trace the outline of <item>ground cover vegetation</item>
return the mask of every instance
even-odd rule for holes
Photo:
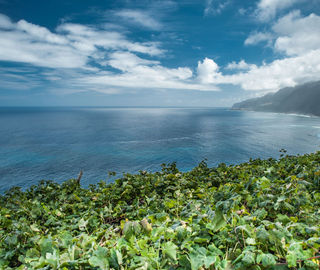
[[[25,191],[18,188],[13,188],[0,197],[0,269],[200,269],[319,269],[320,229],[320,152],[298,156],[284,156],[279,159],[253,160],[242,164],[229,166],[222,164],[210,169],[204,161],[189,172],[179,172],[175,163],[163,165],[161,171],[153,173],[142,171],[138,175],[126,174],[109,184],[103,182],[84,188],[74,179],[60,184],[48,181],[43,181]]]

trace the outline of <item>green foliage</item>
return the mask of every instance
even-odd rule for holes
[[[93,253],[91,257],[89,259],[89,263],[91,266],[98,267],[103,270],[108,270],[109,268],[108,251],[105,247],[101,247],[99,246]]]
[[[175,163],[167,165],[163,164],[161,172],[151,173],[143,171],[136,175],[126,174],[111,184],[101,182],[86,189],[81,187],[76,180],[70,180],[60,185],[53,182],[43,181],[25,191],[13,188],[0,197],[0,269],[134,269],[215,269],[220,270],[235,269],[319,269],[320,225],[320,152],[298,156],[285,156],[280,159],[256,160],[233,166],[222,164],[215,168],[208,168],[206,163],[202,162],[190,172],[179,172]]]

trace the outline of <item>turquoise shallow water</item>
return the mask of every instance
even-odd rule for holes
[[[84,172],[82,182],[85,185],[108,179],[108,171],[114,171],[121,175],[124,172],[137,172],[141,170],[155,171],[160,169],[160,164],[176,161],[179,169],[186,171],[197,165],[201,160],[206,159],[210,167],[222,162],[233,164],[247,161],[251,158],[279,157],[279,149],[286,148],[289,154],[301,154],[320,150],[320,118],[281,114],[235,111],[224,109],[192,108],[0,108],[0,193],[15,185],[26,188],[42,179],[53,180],[60,182],[77,176],[81,168]]]

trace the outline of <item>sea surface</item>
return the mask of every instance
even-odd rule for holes
[[[209,166],[215,166],[222,162],[229,164],[245,162],[252,158],[278,158],[283,147],[290,154],[303,154],[320,150],[320,118],[271,113],[233,111],[228,109],[196,108],[0,108],[0,189],[1,193],[13,186],[19,186],[25,189],[43,179],[60,182],[72,178],[76,178],[80,170],[83,170],[82,184],[86,186],[101,180],[113,181],[107,177],[109,171],[117,172],[117,176],[121,177],[123,172],[136,173],[140,170],[155,171],[161,169],[161,164],[176,161],[179,169],[183,171],[189,170],[206,158]]]

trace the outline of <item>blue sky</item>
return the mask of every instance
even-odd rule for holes
[[[229,106],[241,100],[262,95],[282,88],[320,79],[320,0],[260,0],[252,1],[227,0],[137,1],[126,0],[110,1],[80,1],[0,0],[0,106],[205,106]]]

